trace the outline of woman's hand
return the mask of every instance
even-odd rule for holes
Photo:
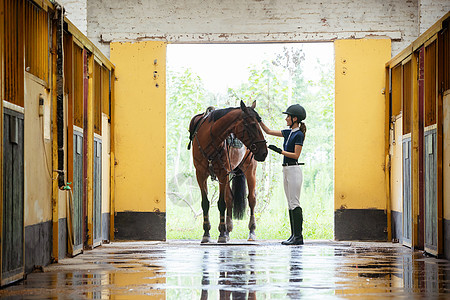
[[[282,153],[282,149],[274,145],[270,145],[267,147],[271,150],[276,152],[280,154]]]
[[[285,156],[293,159],[298,160],[302,150],[302,146],[300,145],[295,145],[295,152],[290,152],[284,151],[280,148],[274,145],[269,145],[268,147],[269,149]]]
[[[262,122],[259,123],[264,132],[267,134],[275,136],[282,137],[282,132],[277,130],[272,130],[267,127],[264,123],[264,122],[260,121]]]

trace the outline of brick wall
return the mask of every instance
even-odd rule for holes
[[[420,34],[424,33],[425,31],[435,23],[443,16],[450,11],[450,0],[420,0],[419,9],[420,30]]]
[[[392,55],[396,54],[408,45],[450,9],[450,0],[330,0],[326,1],[320,0],[230,0],[224,1],[202,0],[168,0],[164,1],[152,0],[139,1],[115,0],[63,0],[70,20],[83,31],[87,28],[87,35],[105,54],[109,56],[109,41],[162,40],[177,43],[188,43],[211,42],[216,43],[239,42],[284,42],[331,41],[335,39],[373,37],[388,37],[392,39]]]
[[[57,0],[57,2],[64,6],[67,15],[69,19],[83,34],[87,35],[87,0]]]

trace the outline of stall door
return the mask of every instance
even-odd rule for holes
[[[425,186],[424,191],[425,199],[425,250],[430,254],[438,255],[439,234],[441,230],[438,220],[440,212],[438,208],[439,207],[437,189],[437,180],[438,176],[437,163],[438,159],[437,154],[437,101],[437,94],[436,75],[437,71],[436,64],[436,40],[425,46],[425,56],[424,67],[425,71],[424,104],[424,121],[425,125],[424,136],[424,176]]]
[[[73,255],[77,254],[81,252],[83,248],[83,190],[84,192],[83,177],[83,133],[79,132],[74,129],[73,133],[73,146],[74,150],[73,153],[73,184],[73,219],[72,223],[74,240]]]
[[[102,160],[102,143],[100,139],[94,137],[94,157],[93,192],[93,205],[94,209],[93,216],[93,236],[94,246],[101,244],[102,238],[102,234],[101,205],[102,200],[101,198],[102,184],[101,186],[102,170],[101,166]]]
[[[2,239],[1,243],[2,249],[2,285],[21,279],[24,273],[24,119],[23,114],[6,108],[4,108],[3,155],[3,192]]]
[[[403,174],[403,244],[411,247],[412,231],[412,221],[411,188],[411,138],[403,138],[403,160],[402,164]]]
[[[436,127],[434,126],[430,129],[425,131],[424,146],[425,146],[424,157],[424,168],[425,190],[425,245],[427,252],[437,254],[438,238],[438,232],[437,225],[438,227],[437,193],[437,169],[436,136]]]
[[[411,161],[412,151],[411,146],[412,140],[411,136],[412,130],[412,73],[411,59],[402,63],[402,111],[403,109],[402,126],[403,133],[402,152],[403,156],[402,160],[403,190],[403,244],[410,247],[412,246],[413,223],[412,190],[412,166]]]

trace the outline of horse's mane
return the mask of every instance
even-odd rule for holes
[[[237,109],[237,107],[228,107],[230,108],[219,109],[212,111],[209,116],[210,120],[214,121],[214,122],[218,120],[233,110]]]
[[[214,122],[218,120],[229,113],[230,112],[236,109],[241,109],[238,107],[228,107],[230,108],[218,109],[217,109],[211,112],[208,118]],[[258,120],[260,120],[261,119],[258,113],[251,107],[247,107],[249,114],[254,117]]]

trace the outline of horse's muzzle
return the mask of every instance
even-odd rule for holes
[[[261,162],[265,160],[267,156],[268,152],[265,139],[261,141],[258,141],[252,144],[250,148],[251,152],[253,153],[254,157],[255,160]],[[257,144],[260,144],[258,148]]]
[[[259,149],[259,151],[258,152],[254,154],[254,157],[256,161],[263,162],[266,158],[268,154],[268,152],[267,147],[266,147]]]

